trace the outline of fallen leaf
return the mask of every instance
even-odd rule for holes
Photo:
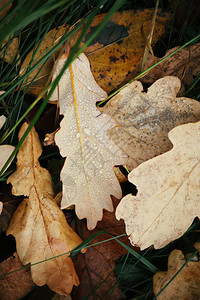
[[[194,80],[195,76],[198,76],[200,72],[200,43],[198,43],[193,45],[186,47],[182,49],[158,65],[148,72],[145,76],[141,78],[141,81],[146,84],[151,84],[160,78],[171,75],[176,76],[181,80],[184,85],[191,85]],[[149,68],[179,48],[178,46],[174,48],[167,51],[164,57],[160,58],[153,56],[149,53],[147,60],[145,69]],[[140,65],[139,63],[132,74],[131,73],[130,79],[134,77],[140,73]]]
[[[110,21],[106,25],[100,34],[93,41],[93,45],[89,47],[85,51],[90,61],[92,72],[96,81],[105,91],[109,92],[116,89],[126,81],[126,76],[134,69],[138,62],[138,61],[142,59],[145,47],[145,42],[144,37],[148,35],[150,30],[152,17],[154,10],[152,9],[143,9],[145,10],[127,11],[120,11],[114,14]],[[171,14],[169,13],[158,10],[151,46],[153,47],[154,45],[164,32],[165,26],[171,19]],[[90,29],[90,32],[86,34],[85,41],[92,34],[103,19],[104,14],[96,17]]]
[[[169,137],[174,146],[173,149],[159,156],[145,162],[132,171],[128,177],[129,181],[137,186],[138,192],[137,196],[128,195],[122,199],[116,211],[117,220],[121,218],[125,220],[126,227],[126,231],[132,244],[137,245],[144,249],[153,244],[156,249],[162,247],[184,234],[191,224],[196,216],[200,216],[199,205],[200,198],[199,187],[200,187],[199,180],[200,171],[199,167],[200,141],[200,122],[186,124],[176,127],[169,132]]]
[[[67,296],[63,295],[55,294],[52,299],[53,300],[72,300],[71,296],[69,295]]]
[[[79,281],[69,254],[52,259],[50,258],[70,251],[81,243],[81,239],[78,236],[67,223],[65,218],[62,212],[53,198],[54,194],[50,175],[47,170],[41,167],[38,161],[42,151],[38,135],[33,128],[19,150],[17,157],[17,170],[8,178],[7,182],[13,184],[12,193],[15,195],[24,195],[29,196],[19,206],[12,219],[9,227],[7,233],[15,236],[18,255],[23,264],[34,263],[41,261],[48,260],[37,265],[31,266],[31,272],[33,281],[40,286],[47,284],[49,288],[58,293],[67,295],[71,292],[73,285],[78,285]],[[28,123],[24,123],[19,133],[19,140],[28,127]]]
[[[1,201],[0,203],[0,215],[2,213],[3,207],[3,203]]]
[[[189,261],[170,283],[161,293],[156,299],[161,300],[168,300],[172,299],[183,300],[195,300],[199,299],[200,293],[200,261],[197,262],[193,261]],[[154,275],[153,280],[153,285],[154,293],[156,296],[159,292],[170,280],[183,265],[186,261],[183,254],[180,250],[173,250],[169,256],[168,261],[168,271],[164,272],[158,272]],[[200,243],[196,243],[195,247],[200,254]]]
[[[12,2],[9,0],[1,0],[0,3],[0,20],[3,19],[3,18],[9,10],[12,5]],[[4,10],[3,8],[4,6]]]
[[[1,171],[6,162],[12,153],[14,151],[15,147],[11,145],[0,145],[0,171]],[[6,120],[6,117],[2,115],[0,117],[0,129],[2,128]],[[12,161],[10,163],[4,171],[5,172],[7,168],[8,168]]]
[[[0,118],[0,129],[1,129],[6,121],[6,117],[3,115],[1,115]],[[5,92],[0,92],[0,96],[1,95]]]
[[[2,47],[0,50],[0,58],[6,62],[12,64],[17,55],[18,54],[19,42],[18,38],[14,38],[12,37],[7,39],[3,42]]]
[[[105,114],[102,114],[97,108],[95,103],[106,98],[107,94],[96,83],[90,70],[89,61],[85,55],[81,54],[65,72],[59,83],[57,90],[55,90],[50,100],[59,99],[60,111],[64,116],[60,124],[61,128],[55,135],[55,140],[60,149],[60,152],[63,157],[67,157],[60,176],[63,183],[63,196],[61,204],[61,208],[66,208],[74,204],[76,207],[76,214],[80,219],[87,218],[88,229],[94,229],[98,221],[102,219],[104,209],[109,211],[113,211],[113,206],[110,195],[121,198],[121,189],[113,170],[113,166],[124,164],[128,157],[107,137],[106,131],[115,125],[114,120]],[[54,74],[54,78],[59,74],[66,61],[66,57],[64,54],[57,64],[57,67]]]
[[[74,262],[80,281],[80,285],[72,290],[72,299],[86,299],[91,293],[90,300],[95,299],[124,299],[124,296],[120,289],[119,283],[117,284],[114,270],[115,266],[115,260],[119,258],[122,255],[127,253],[127,250],[116,241],[114,240],[103,243],[102,242],[112,237],[106,234],[101,234],[94,239],[90,244],[99,243],[99,244],[88,248],[84,256],[79,254],[73,258]],[[116,220],[114,212],[109,212],[105,211],[102,221],[98,223],[97,227],[93,231],[88,231],[85,220],[79,220],[76,218],[71,221],[71,214],[67,211],[65,214],[70,225],[77,231],[81,238],[85,240],[91,236],[91,235],[103,230],[116,236],[125,234],[124,222]],[[119,238],[119,240],[130,246],[127,236]],[[113,197],[114,206],[115,208],[120,201]]]
[[[0,53],[0,58],[8,63],[12,63],[14,59],[17,55],[18,54],[19,42],[18,38],[11,38],[13,37],[9,38],[4,41],[3,42],[1,46]],[[6,15],[12,5],[12,2],[9,0],[1,0],[0,3],[0,20],[2,20],[5,15]],[[1,9],[5,6],[6,6],[3,10]]]
[[[158,80],[149,88],[147,93],[143,91],[143,85],[138,81],[134,81],[122,90],[107,103],[101,110],[114,118],[118,125],[107,131],[108,137],[124,151],[129,157],[128,161],[126,164],[129,170],[132,170],[145,161],[163,153],[171,149],[172,145],[168,137],[168,132],[173,128],[179,125],[200,120],[200,104],[198,101],[183,97],[179,98],[175,97],[181,86],[179,78],[172,77],[165,77]]]
[[[17,208],[17,207],[23,199],[23,197],[15,196],[14,197],[11,193],[11,186],[6,185],[8,184],[1,183],[0,188],[0,200],[1,198],[0,206],[2,202],[2,205],[2,211],[0,215],[0,234],[6,231],[8,227],[10,221],[12,217],[12,216]]]
[[[0,299],[3,300],[16,300],[20,299],[25,296],[30,292],[34,285],[33,280],[32,282],[31,275],[29,269],[25,268],[25,269],[20,270],[11,274],[9,274],[1,278],[0,279]],[[23,266],[18,257],[17,253],[14,253],[12,257],[10,257],[4,261],[0,264],[0,276],[4,275],[5,274],[22,268]]]
[[[92,71],[96,81],[102,88],[108,92],[115,89],[124,82],[128,74],[133,71],[134,67],[143,56],[145,45],[144,39],[141,32],[143,28],[144,34],[148,35],[153,11],[152,9],[145,9],[143,10],[132,11],[134,10],[116,12],[111,18],[99,35],[94,39],[92,43],[84,52],[88,57],[91,63]],[[66,25],[50,30],[39,45],[37,52],[34,50],[34,60],[33,57],[33,50],[28,54],[23,63],[20,72],[22,76],[26,70],[26,68],[32,66],[40,59],[54,46],[58,43],[65,32],[70,28]],[[41,67],[36,68],[29,76],[29,82],[34,81],[28,91],[37,96],[43,91],[53,68],[54,63],[61,49],[60,47],[50,58],[40,72],[36,79],[33,79]],[[165,23],[166,25],[171,17],[170,13],[159,10],[153,38],[152,45],[163,35]],[[80,45],[81,48],[94,32],[105,16],[105,14],[101,14],[96,16],[83,41]],[[84,27],[81,27],[68,41],[71,47],[73,47]]]

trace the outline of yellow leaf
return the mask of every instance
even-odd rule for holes
[[[180,89],[181,83],[179,79],[175,77],[169,76],[160,79],[153,83],[146,94],[143,90],[143,85],[138,81],[134,81],[122,90],[105,105],[102,109],[103,112],[108,114],[116,120],[117,124],[114,128],[110,129],[107,133],[110,139],[114,141],[129,157],[128,161],[126,164],[129,170],[132,170],[145,161],[161,154],[171,149],[172,145],[168,137],[168,132],[173,128],[179,125],[200,120],[200,103],[195,100],[183,97],[179,98],[176,95]]]
[[[136,11],[132,10],[116,12],[105,26],[101,32],[84,51],[90,61],[92,72],[97,82],[105,91],[109,92],[115,89],[125,81],[127,75],[133,71],[136,65],[142,57],[145,49],[145,42],[141,31],[144,31],[144,35],[148,35],[150,27],[153,9],[143,9]],[[26,68],[32,66],[48,52],[52,47],[56,45],[67,30],[71,31],[66,24],[48,32],[46,36],[39,42],[37,51],[33,50],[28,54],[23,63],[19,73],[24,74]],[[41,66],[37,67],[29,76],[29,82],[34,81],[28,91],[37,96],[44,90],[52,70],[55,60],[62,49],[58,49],[49,59],[36,78],[34,78]],[[169,12],[158,11],[152,43],[153,46],[163,33],[165,25],[170,21],[171,15]],[[106,14],[99,14],[94,19],[90,27],[87,32],[83,41],[80,45],[81,48],[102,21]],[[84,27],[83,26],[71,36],[68,41],[71,47],[76,43]]]
[[[160,294],[156,299],[161,300],[168,300],[172,299],[183,300],[195,300],[199,299],[200,291],[200,261],[189,261],[184,267],[173,279],[170,283]],[[162,272],[158,272],[154,275],[153,280],[153,284],[154,294],[157,295],[160,291],[172,278],[176,274],[186,261],[183,254],[180,250],[173,250],[169,256],[168,261],[168,271]],[[200,252],[200,244],[199,242],[194,245],[196,249]]]
[[[40,143],[39,138],[34,128],[33,128],[19,150],[17,157],[17,170],[9,177],[7,182],[13,184],[12,193],[15,195],[24,195],[29,196],[19,206],[12,219],[9,227],[7,233],[15,236],[18,254],[23,264],[34,263],[45,260],[48,260],[31,267],[32,280],[39,286],[46,284],[54,291],[61,294],[67,295],[71,292],[73,285],[78,285],[79,281],[69,254],[52,259],[50,258],[70,251],[80,244],[81,240],[78,236],[67,223],[64,215],[53,198],[54,194],[50,175],[48,171],[40,166],[38,159],[42,153],[42,149]],[[29,125],[24,123],[19,133],[19,140]]]
[[[122,199],[116,210],[116,215],[117,219],[125,219],[126,231],[132,244],[140,246],[142,250],[152,245],[156,248],[160,248],[183,235],[193,221],[196,216],[200,216],[199,202],[200,200],[200,185],[199,181],[200,173],[200,163],[199,159],[200,155],[200,122],[181,125],[172,129],[169,133],[169,137],[174,146],[172,150],[159,156],[145,162],[132,171],[128,177],[129,181],[137,186],[138,192],[137,196],[128,195]]]
[[[55,135],[56,144],[59,146],[61,155],[67,158],[61,173],[61,179],[63,183],[63,198],[61,204],[63,209],[75,203],[77,216],[81,219],[87,218],[88,229],[93,229],[96,225],[98,221],[102,219],[103,209],[113,212],[113,207],[110,195],[114,195],[117,199],[121,197],[121,189],[113,171],[114,165],[121,165],[127,160],[127,156],[107,137],[106,131],[115,125],[114,120],[98,110],[95,103],[106,98],[107,94],[97,85],[90,70],[89,62],[85,55],[81,54],[66,71],[59,83],[58,88],[51,97],[52,101],[59,98],[60,112],[64,117],[60,124],[61,128]],[[66,60],[65,54],[58,62],[54,75],[56,77],[64,65]]]

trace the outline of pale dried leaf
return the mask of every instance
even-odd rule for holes
[[[0,215],[1,215],[3,208],[3,204],[4,203],[0,202]]]
[[[0,145],[0,172],[1,170],[8,159],[13,151],[14,151],[15,147],[11,145]],[[0,129],[2,128],[6,120],[6,117],[3,115],[1,115],[0,118]],[[10,164],[9,164],[5,170],[4,172],[5,172],[7,168],[8,168]],[[4,93],[5,92],[0,92],[0,94]]]
[[[132,244],[140,246],[142,250],[153,244],[155,248],[160,248],[164,246],[168,243],[178,238],[186,231],[193,221],[196,216],[200,216],[199,204],[200,198],[200,170],[199,166],[200,148],[200,122],[195,123],[191,123],[179,126],[170,131],[169,137],[174,146],[172,150],[159,156],[145,162],[132,171],[128,177],[129,181],[137,186],[138,192],[137,196],[128,195],[124,197],[117,208],[116,215],[117,219],[125,219],[126,231]]]
[[[78,236],[67,223],[64,215],[53,198],[54,194],[50,175],[47,170],[40,166],[38,159],[42,152],[39,138],[34,128],[33,128],[19,150],[17,157],[17,171],[9,177],[7,182],[13,185],[12,193],[16,195],[24,194],[29,197],[20,204],[11,221],[7,234],[15,235],[18,255],[23,264],[32,263],[45,260],[70,251],[81,243],[81,239]],[[46,284],[53,290],[61,294],[67,295],[71,292],[73,285],[78,285],[79,281],[74,268],[71,258],[67,255],[46,261],[31,267],[32,280],[39,286]],[[24,123],[19,133],[19,139],[23,135],[29,124]]]
[[[110,195],[114,195],[117,199],[121,197],[121,189],[113,170],[113,166],[124,164],[128,157],[107,137],[106,131],[115,125],[114,120],[97,109],[95,103],[106,98],[107,94],[96,83],[90,69],[89,62],[85,55],[81,54],[66,71],[59,83],[58,89],[52,95],[51,100],[55,100],[59,97],[60,105],[60,112],[64,117],[60,124],[61,128],[55,136],[56,144],[59,146],[61,155],[67,158],[61,173],[61,179],[63,183],[63,198],[61,203],[62,209],[74,204],[76,205],[76,213],[80,219],[87,218],[88,229],[93,229],[96,225],[98,221],[102,219],[103,209],[113,212],[113,204]],[[57,76],[64,65],[67,57],[63,56],[57,63],[57,67],[54,74],[54,78]]]
[[[0,129],[1,129],[6,121],[6,117],[3,115],[1,115],[0,118]],[[0,92],[0,95],[4,93],[5,92]]]
[[[161,293],[156,299],[161,300],[175,300],[173,299],[182,300],[196,300],[200,299],[200,261],[197,262],[193,261],[189,261],[170,283]],[[153,278],[154,294],[157,295],[163,287],[167,284],[183,265],[185,261],[183,253],[179,250],[173,250],[169,256],[168,261],[168,271],[164,272],[157,272]],[[196,249],[200,252],[200,242],[195,244]]]
[[[171,149],[172,145],[168,137],[168,132],[173,128],[184,123],[195,122],[200,119],[200,102],[184,97],[178,98],[176,96],[180,88],[180,79],[170,76],[158,80],[149,88],[147,93],[143,91],[143,86],[139,81],[135,81],[130,84],[109,101],[107,105],[103,107],[102,111],[109,114],[117,121],[118,125],[108,131],[107,133],[110,138],[130,157],[126,165],[130,171],[135,168],[140,164],[147,160],[163,153]]]
[[[0,172],[1,170],[12,153],[14,151],[15,147],[11,145],[0,145]],[[8,168],[10,164],[9,164],[5,170],[4,172],[5,172],[7,168]]]

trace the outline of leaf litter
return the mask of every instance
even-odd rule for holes
[[[175,98],[180,84],[177,78],[170,78],[164,95],[165,101],[160,100],[161,103],[166,101],[166,112],[169,108],[168,118],[162,120],[163,106],[160,111],[158,103],[154,106],[150,100],[153,109],[141,105],[144,109],[135,115],[141,122],[140,129],[150,147],[150,157],[146,154],[149,147],[143,149],[140,138],[136,135],[136,142],[132,144],[132,134],[129,144],[123,149],[126,139],[122,133],[121,138],[118,129],[127,125],[124,120],[128,114],[124,98],[128,98],[134,88],[138,98],[142,96],[144,103],[148,99],[147,95],[156,98],[158,94],[158,87],[166,84],[161,79],[152,86],[147,93],[142,92],[142,87],[139,82],[134,82],[129,91],[125,89],[109,102],[107,106],[110,115],[116,117],[117,123],[114,129],[115,122],[96,108],[94,103],[108,97],[103,90],[95,92],[93,78],[88,85],[83,83],[88,64],[87,60],[82,55],[77,59],[85,63],[83,74],[74,71],[76,62],[69,68],[67,76],[54,94],[56,101],[62,93],[64,99],[60,101],[61,114],[66,114],[69,119],[71,111],[75,118],[77,127],[72,124],[66,135],[66,115],[61,123],[61,128],[57,135],[56,139],[60,147],[62,156],[67,157],[66,162],[70,160],[71,167],[66,173],[64,168],[61,174],[65,193],[62,203],[68,199],[63,206],[68,206],[68,202],[73,202],[77,198],[81,199],[85,192],[85,185],[81,183],[86,179],[88,192],[93,191],[97,183],[100,183],[101,189],[96,191],[97,198],[103,199],[106,193],[105,202],[100,204],[96,201],[88,206],[86,201],[85,208],[90,207],[90,214],[82,214],[83,203],[77,203],[80,218],[88,217],[88,228],[92,229],[102,217],[103,209],[113,210],[110,194],[120,197],[121,191],[113,172],[114,164],[124,164],[126,157],[125,153],[132,155],[134,149],[137,157],[132,156],[129,160],[128,165],[130,170],[150,158],[170,150],[172,145],[166,134],[174,127],[183,123],[199,121],[199,107],[196,101],[185,98]],[[17,249],[25,265],[29,262],[33,263],[38,260],[44,260],[62,252],[67,252],[81,242],[80,238],[70,229],[56,203],[50,177],[47,171],[39,165],[38,159],[41,153],[41,147],[36,133],[33,129],[24,145],[19,152],[18,157],[17,170],[9,179],[13,185],[13,193],[28,196],[19,206],[11,222],[8,232],[16,236],[17,244]],[[122,35],[117,39],[107,41],[100,36],[85,50],[92,66],[93,75],[101,86],[107,91],[115,89],[128,79],[127,75],[135,68],[134,58],[138,62],[143,53],[145,44],[140,32],[141,28],[148,32],[152,10],[146,10],[135,13],[134,20],[138,19],[133,27],[137,27],[135,32],[137,36],[133,40],[132,29],[132,22],[133,12],[119,12],[114,15],[111,22],[115,29],[119,30],[123,27],[128,32],[127,36]],[[33,280],[39,285],[47,283],[52,290],[64,295],[69,295],[73,285],[77,285],[79,281],[72,262],[70,258],[65,256],[31,267]],[[96,247],[90,248],[92,255],[88,250],[86,269],[91,270],[91,281],[98,286],[99,277],[104,278],[106,269],[110,270],[114,265],[114,261],[122,252],[113,243],[105,254],[104,247],[99,251]],[[64,26],[49,32],[42,43],[36,58],[40,55],[44,48],[52,47],[60,38],[66,30]],[[96,122],[96,118],[101,124],[100,144],[109,148],[109,154],[118,154],[118,158],[111,159],[106,156],[103,161],[97,149],[90,146],[89,139],[94,140],[98,137],[100,130]],[[53,61],[51,56],[51,63],[47,62],[38,81],[30,89],[36,96],[43,89],[49,77],[49,73],[52,69]],[[121,227],[123,223],[115,220],[113,212],[104,212],[105,224],[103,220],[95,230],[108,227],[110,231],[115,233],[116,228]],[[162,21],[162,25],[157,23],[153,43],[157,41],[164,31],[164,25],[171,18],[168,13],[158,17],[158,22]],[[80,220],[79,231],[83,231],[83,237],[87,238],[92,232],[87,231],[84,220]],[[92,34],[92,30],[100,23],[104,15],[103,14],[96,17],[86,37]],[[65,100],[71,97],[74,101],[74,110],[69,108]],[[32,58],[32,52],[30,52],[21,69],[21,73]],[[92,263],[96,258],[103,267],[100,273],[96,272],[99,266]],[[6,62],[11,62],[16,55],[11,50],[11,54],[7,51],[8,58]],[[116,143],[121,148],[123,152],[107,137],[106,132],[114,140],[115,135],[117,136]],[[84,114],[92,117],[89,126],[84,121]],[[67,134],[68,138],[72,134],[75,138],[74,129],[76,129],[76,137],[72,143],[70,139],[65,140]],[[108,189],[109,184],[103,184],[103,180],[106,176],[112,187]],[[80,32],[71,39],[71,46],[75,43]],[[114,297],[121,295],[117,284]],[[158,113],[159,125],[155,124],[154,116]],[[147,123],[142,119],[147,112],[149,119]],[[87,179],[95,178],[90,188]],[[177,230],[177,235],[185,230],[183,226]],[[176,103],[172,110],[169,109],[170,105],[166,100],[171,100],[171,106]],[[91,108],[88,99],[92,98],[94,104]],[[80,288],[81,294],[87,281],[83,280],[84,284]],[[27,124],[22,127],[20,134],[27,128]],[[87,178],[86,165],[91,173]],[[95,212],[90,221],[91,212],[94,207]],[[105,29],[112,36],[109,30],[110,22]],[[66,91],[65,83],[72,88]],[[105,290],[100,289],[99,293],[103,296]],[[115,284],[115,279],[113,275],[111,284]],[[116,103],[120,112],[116,114]],[[146,214],[145,208],[141,213],[142,216]],[[89,98],[86,92],[81,93],[85,90],[89,91]],[[2,208],[2,202],[0,202],[0,215]],[[24,157],[30,156],[25,163]],[[134,52],[135,47],[141,52]],[[71,171],[78,177],[71,176]],[[174,238],[169,233],[169,240]],[[151,148],[152,144],[156,145],[155,149]],[[168,181],[162,185],[166,188]],[[123,199],[118,208],[124,204]],[[102,55],[105,59],[102,66]],[[136,54],[132,61],[132,53]],[[170,152],[177,148],[175,143],[174,147]],[[155,247],[159,246],[156,239]],[[158,141],[154,139],[157,133]],[[85,172],[85,178],[80,174]],[[141,244],[141,247],[146,247],[146,244]],[[59,36],[60,28],[63,33]],[[18,44],[14,50],[18,51]],[[36,69],[31,76],[35,76]],[[131,108],[135,108],[131,101]],[[135,162],[131,166],[131,159]],[[177,161],[181,158],[180,152]],[[81,87],[79,93],[77,86]],[[82,97],[81,105],[78,103]],[[75,182],[76,188],[72,189]],[[62,68],[63,62],[58,68]],[[179,167],[179,163],[173,167]],[[77,70],[81,69],[79,64]],[[178,71],[174,69],[173,74]],[[161,238],[159,242],[164,243]],[[176,127],[172,132],[177,131]],[[97,93],[95,97],[91,95]],[[168,121],[172,115],[172,120]],[[98,176],[103,173],[103,177]],[[111,214],[111,218],[106,219]],[[147,239],[147,244],[151,242]],[[100,255],[103,260],[99,259]]]

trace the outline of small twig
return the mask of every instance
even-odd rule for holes
[[[153,56],[153,51],[151,47],[151,44],[154,30],[155,24],[157,13],[159,2],[159,0],[157,0],[156,3],[154,13],[152,17],[152,18],[151,24],[150,31],[146,40],[146,44],[143,57],[141,68],[141,72],[143,72],[145,68],[145,67],[149,52],[149,50],[152,54]]]

